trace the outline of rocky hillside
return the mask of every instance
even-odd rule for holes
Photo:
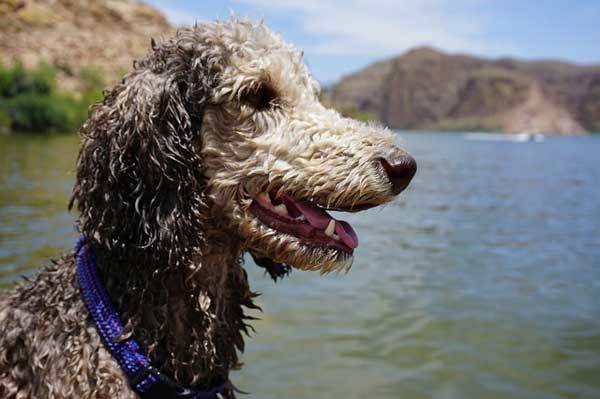
[[[341,80],[328,94],[330,100],[336,107],[346,110],[370,114],[393,128],[445,130],[494,130],[508,132],[535,132],[573,134],[589,131],[600,131],[600,66],[585,67],[556,61],[524,62],[511,59],[488,60],[464,55],[451,55],[429,48],[417,48],[396,58],[377,63]]]
[[[150,6],[137,2],[122,0],[0,0],[0,62],[6,66],[20,63],[30,69],[42,63],[53,64],[59,71],[59,84],[62,90],[77,91],[82,71],[94,69],[107,84],[120,78],[125,71],[131,69],[133,59],[145,53],[150,44],[150,37],[158,38],[170,33],[172,28],[162,14]]]
[[[510,59],[487,60],[463,55],[451,55],[429,48],[419,48],[393,59],[378,63],[341,80],[327,95],[332,105],[362,117],[374,117],[395,128],[418,129],[490,130],[565,133],[578,133],[586,131],[600,131],[600,66],[585,67],[559,62],[522,62]],[[0,0],[0,65],[9,66],[19,63],[30,69],[41,64],[52,64],[58,71],[58,83],[60,91],[81,92],[85,75],[93,70],[107,85],[117,80],[131,67],[133,61],[148,49],[151,37],[158,38],[171,34],[173,29],[159,11],[142,3],[126,0]]]

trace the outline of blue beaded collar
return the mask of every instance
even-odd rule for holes
[[[127,377],[132,388],[141,398],[150,399],[186,398],[191,399],[222,399],[228,383],[219,384],[207,391],[198,391],[182,386],[150,365],[149,359],[144,354],[135,340],[131,338],[123,339],[119,338],[124,330],[118,314],[113,307],[109,297],[99,278],[93,254],[85,245],[84,238],[80,237],[76,245],[76,258],[77,274],[81,292],[85,304],[106,347]]]

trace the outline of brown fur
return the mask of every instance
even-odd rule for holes
[[[174,38],[153,45],[147,56],[93,108],[81,131],[82,140],[72,201],[79,211],[79,230],[95,255],[102,280],[126,327],[125,334],[134,336],[155,366],[182,384],[203,388],[227,379],[229,371],[240,366],[238,355],[244,348],[243,334],[249,333],[243,309],[256,307],[240,259],[245,250],[269,260],[269,265],[323,271],[349,269],[352,257],[335,249],[305,245],[298,237],[280,233],[260,223],[247,208],[261,190],[275,188],[297,198],[307,198],[333,208],[367,202],[376,205],[393,199],[393,192],[377,157],[381,150],[393,147],[391,135],[386,129],[342,118],[338,113],[324,108],[318,101],[319,87],[305,67],[298,52],[261,24],[230,20],[180,30]],[[0,398],[128,398],[135,397],[118,366],[104,348],[81,299],[75,274],[73,254],[68,254],[0,299]],[[227,396],[234,397],[231,387]]]

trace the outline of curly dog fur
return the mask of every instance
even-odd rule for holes
[[[250,328],[244,308],[256,308],[241,260],[245,251],[273,266],[322,271],[347,270],[352,263],[352,252],[290,234],[262,222],[250,209],[261,193],[273,192],[333,209],[353,209],[363,204],[380,205],[397,195],[379,158],[387,151],[404,152],[393,145],[391,132],[378,126],[358,123],[320,105],[320,88],[303,63],[301,54],[262,24],[233,20],[183,28],[171,39],[152,44],[151,50],[92,110],[80,133],[82,140],[71,204],[79,210],[78,228],[96,257],[99,273],[126,327],[125,335],[133,335],[155,366],[182,384],[203,389],[228,379],[228,372],[241,366],[237,355],[244,350],[244,336]],[[102,344],[79,293],[73,254],[68,254],[0,298],[0,398],[135,398],[122,372]],[[226,396],[235,397],[232,386]]]

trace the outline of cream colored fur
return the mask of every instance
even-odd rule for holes
[[[244,349],[243,333],[249,329],[242,308],[254,306],[245,271],[240,262],[244,251],[301,269],[325,272],[350,269],[353,257],[336,249],[306,245],[299,238],[273,230],[260,222],[248,209],[254,197],[261,191],[276,189],[299,200],[310,199],[325,207],[347,207],[357,204],[383,204],[393,198],[391,186],[378,158],[393,145],[393,134],[379,125],[356,122],[324,107],[319,101],[320,87],[303,62],[301,53],[260,23],[235,20],[196,25],[179,31],[175,37],[158,42],[127,76],[110,90],[103,102],[95,106],[81,132],[82,144],[73,198],[80,213],[78,226],[95,255],[107,289],[126,326],[126,334],[134,337],[157,367],[183,384],[206,388],[216,381],[228,380],[229,370],[239,367],[238,354]],[[0,397],[8,399],[41,398],[92,398],[115,399],[135,397],[121,371],[102,344],[83,304],[75,274],[74,255],[70,253],[0,298]],[[270,104],[258,107],[251,95],[264,86],[275,94]],[[232,388],[226,396],[235,396]]]

